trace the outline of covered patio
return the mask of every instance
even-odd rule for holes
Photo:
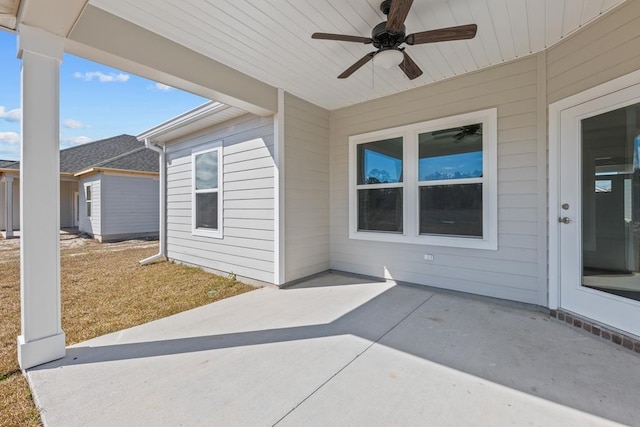
[[[285,290],[264,288],[151,323],[87,341],[68,348],[66,358],[29,370],[27,374],[46,426],[123,425],[318,425],[568,425],[595,426],[637,423],[640,412],[636,401],[640,382],[637,356],[569,327],[530,306],[335,273],[330,272]]]
[[[22,330],[18,340],[18,357],[29,378],[47,425],[156,424],[409,424],[427,420],[436,424],[514,423],[600,425],[608,421],[637,424],[640,381],[637,352],[640,301],[583,286],[582,252],[604,245],[582,241],[584,188],[593,194],[597,158],[589,159],[595,171],[581,175],[577,130],[584,114],[630,107],[620,115],[620,141],[634,140],[640,127],[640,3],[632,0],[574,1],[416,1],[406,21],[412,32],[474,23],[479,27],[476,39],[407,47],[423,75],[404,61],[388,70],[376,66],[368,35],[384,18],[377,0],[302,2],[279,8],[273,2],[82,0],[0,0],[0,25],[19,33],[18,55],[23,59],[21,156]],[[229,135],[187,128],[174,145],[182,150],[184,194],[174,197],[174,229],[165,223],[167,258],[180,261],[176,247],[186,248],[186,263],[226,258],[225,274],[239,271],[229,248],[262,268],[262,277],[246,276],[278,288],[332,270],[378,277],[375,281],[330,273],[284,290],[269,288],[67,348],[60,320],[59,205],[59,65],[65,51],[230,105],[251,117],[236,143],[261,142],[247,149],[261,167],[241,165],[250,156],[226,144]],[[198,137],[214,145],[216,170],[232,173],[260,170],[262,181],[249,173],[206,189],[218,203],[225,228],[211,240],[197,235],[195,207],[197,173]],[[473,140],[481,163],[471,175],[420,175],[421,138],[446,137],[448,148],[434,157],[456,157],[461,139]],[[640,209],[640,186],[628,184],[623,196],[635,191],[636,205],[620,203],[624,256],[626,275],[640,269]],[[403,154],[394,160],[395,181],[364,182],[365,168],[356,154],[387,139]],[[618,348],[549,318],[549,313],[563,311],[627,335]],[[453,231],[422,229],[434,206],[445,213],[473,208],[476,225],[469,234],[447,216],[438,222]],[[440,204],[427,198],[434,187],[450,192],[449,203],[463,186],[475,187],[474,207]],[[338,40],[312,40],[313,30],[355,35],[360,42],[347,47]],[[395,219],[392,229],[362,226],[367,209],[383,219],[390,211]],[[396,195],[375,205],[358,198],[367,192]],[[364,67],[345,80],[335,78],[352,63]],[[625,159],[620,170],[631,175],[639,166]],[[212,241],[227,245],[216,252],[202,248]],[[394,0],[408,11],[412,1]],[[256,129],[267,135],[249,136]]]

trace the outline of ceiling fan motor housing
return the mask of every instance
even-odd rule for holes
[[[390,10],[391,4],[391,0],[384,0],[380,5],[380,10],[381,10],[383,14],[388,15]]]
[[[372,40],[373,38],[373,44],[376,48],[385,50],[388,49],[392,49],[396,48],[405,41],[406,36],[405,31],[406,29],[404,25],[401,30],[396,33],[389,32],[386,28],[386,20],[376,25],[373,29],[371,35]]]

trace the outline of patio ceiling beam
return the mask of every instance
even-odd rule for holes
[[[65,44],[65,50],[70,53],[117,68],[217,101],[230,105],[261,116],[268,116],[277,112],[277,89],[177,43],[91,5],[87,5],[70,34]]]

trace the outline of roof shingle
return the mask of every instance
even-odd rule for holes
[[[104,139],[65,149],[60,151],[60,172],[73,174],[93,168],[98,167],[136,171],[159,172],[158,154],[154,151],[146,148],[143,143],[133,136],[124,134],[115,137]],[[0,160],[0,169],[19,169],[19,161]]]
[[[0,169],[19,169],[19,162],[11,160],[0,160]]]

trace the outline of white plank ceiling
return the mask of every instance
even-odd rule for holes
[[[374,48],[370,45],[311,39],[312,32],[323,32],[370,36],[371,28],[386,19],[379,9],[379,0],[92,0],[94,5],[201,53],[253,77],[328,109],[335,109],[406,90],[538,52],[555,43],[626,0],[415,0],[406,22],[407,34],[444,27],[473,23],[478,25],[477,37],[472,40],[408,46],[407,51],[425,73],[411,82],[397,66],[389,70],[377,68],[370,62],[347,79],[339,80],[335,77]]]

